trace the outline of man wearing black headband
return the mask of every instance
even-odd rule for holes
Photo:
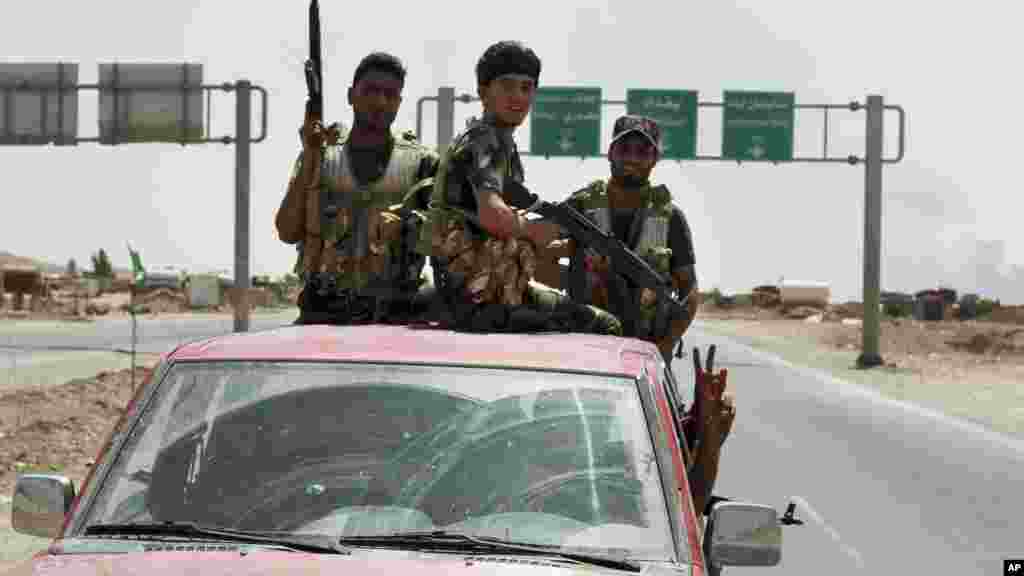
[[[547,330],[621,335],[621,325],[615,317],[593,306],[579,305],[560,293],[533,281],[537,255],[562,233],[558,224],[530,220],[503,200],[503,181],[524,182],[524,172],[513,136],[516,128],[527,118],[537,87],[542,63],[533,51],[520,43],[505,41],[489,46],[477,63],[478,93],[483,104],[483,118],[469,121],[466,129],[456,137],[444,155],[435,178],[430,214],[431,224],[423,229],[419,249],[430,256],[435,283],[448,311],[448,321],[458,328],[474,331],[536,331]]]

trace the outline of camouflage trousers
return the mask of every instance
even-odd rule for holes
[[[579,303],[557,291],[536,282],[526,284],[521,303],[509,304],[500,302],[476,303],[465,285],[465,279],[453,278],[441,263],[432,259],[437,295],[444,311],[442,321],[456,329],[472,332],[542,332],[585,333],[622,336],[621,322],[612,314],[599,308]]]
[[[353,325],[377,323],[394,324],[404,324],[422,317],[427,314],[435,298],[435,291],[432,285],[428,284],[420,288],[417,293],[407,296],[378,303],[377,299],[360,296],[348,298],[338,294],[322,295],[308,283],[300,294],[298,300],[299,316],[293,324],[300,325],[320,324],[343,325]]]

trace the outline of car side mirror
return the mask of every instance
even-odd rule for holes
[[[34,536],[55,538],[60,534],[66,515],[70,510],[75,497],[75,488],[73,482],[64,476],[33,474],[26,474],[17,479],[12,502],[12,527],[16,532]]]
[[[782,531],[776,511],[770,507],[756,504],[728,501],[715,504],[711,511],[706,537],[710,541],[706,551],[709,563],[718,566],[775,566],[781,561]]]

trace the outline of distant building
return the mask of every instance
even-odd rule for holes
[[[217,275],[213,274],[197,274],[190,276],[187,294],[189,306],[193,308],[208,307],[218,307],[223,303],[224,290]]]
[[[780,281],[779,294],[782,305],[786,307],[801,306],[826,307],[831,300],[830,284],[823,282],[784,280]]]
[[[6,306],[6,293],[13,293],[12,305],[15,310],[22,310],[25,305],[24,300],[27,295],[30,299],[30,307],[34,309],[40,306],[45,295],[45,283],[42,272],[38,268],[16,265],[6,265],[0,268],[0,310]]]
[[[185,275],[184,271],[175,267],[169,266],[147,266],[145,269],[145,277],[141,286],[142,290],[168,289],[177,291],[183,289],[183,283]],[[134,280],[134,273],[131,271],[127,271],[132,281]]]

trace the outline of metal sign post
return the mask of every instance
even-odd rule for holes
[[[659,110],[677,120],[680,135],[676,137],[688,150],[677,150],[665,156],[676,160],[789,163],[840,163],[855,166],[863,161],[865,168],[865,197],[863,291],[864,312],[862,350],[857,362],[858,367],[869,368],[884,364],[880,351],[880,306],[882,165],[901,162],[905,155],[906,113],[900,105],[885,105],[881,95],[868,95],[866,104],[797,104],[793,93],[725,91],[721,102],[696,102],[696,108],[723,108],[723,143],[721,155],[702,155],[696,152],[696,114],[687,111],[686,97],[696,98],[696,91],[643,90],[625,100],[600,100],[600,106],[626,106],[627,112],[657,117],[651,110]],[[603,157],[599,145],[600,133],[589,128],[594,120],[590,101],[580,96],[590,88],[538,88],[538,97],[558,93],[560,109],[552,110],[550,106],[534,106],[531,110],[531,151],[519,152],[524,156]],[[864,159],[853,155],[838,157],[829,155],[829,113],[834,110],[866,111],[866,145]],[[442,151],[449,144],[454,123],[454,101],[469,103],[480,99],[468,94],[456,96],[453,88],[444,87],[434,96],[421,97],[416,104],[416,137],[422,138],[423,102],[436,101],[438,106],[438,149]],[[821,156],[794,157],[793,152],[793,130],[796,110],[817,110],[823,113],[824,144]],[[898,113],[898,151],[894,158],[883,158],[884,128],[883,116],[887,110]],[[586,120],[587,129],[575,130],[570,125]],[[694,134],[692,152],[685,136],[688,132]],[[576,93],[576,98],[565,98],[568,92]]]
[[[0,145],[75,145],[88,142],[114,145],[128,143],[175,142],[184,145],[216,142],[236,145],[235,194],[234,278],[236,298],[234,313],[234,332],[248,332],[250,315],[248,292],[251,285],[250,262],[250,223],[251,145],[265,140],[267,135],[267,90],[246,80],[213,85],[189,82],[189,71],[198,65],[160,64],[101,64],[99,78],[107,80],[92,84],[66,83],[66,72],[70,67],[77,76],[77,67],[64,64],[51,64],[57,71],[56,79],[34,80],[25,75],[30,66],[33,78],[41,75],[36,69],[48,66],[0,63],[0,95],[4,96],[0,108]],[[69,107],[65,102],[65,95],[70,92],[71,115],[77,113],[77,95],[82,90],[100,91],[101,102],[100,131],[96,137],[78,137],[77,126],[65,126],[65,116],[69,116]],[[236,136],[209,137],[209,95],[214,90],[236,93]],[[180,96],[179,110],[164,108],[157,111],[144,110],[133,115],[132,97],[139,94]],[[206,130],[196,130],[189,121],[195,114],[202,126],[201,111],[191,109],[189,96],[196,92],[205,94],[207,101]],[[261,130],[258,137],[251,138],[251,107],[253,90],[261,95]],[[15,94],[40,94],[38,108],[16,108]],[[39,120],[28,133],[18,132],[17,119]],[[131,71],[138,76],[158,76],[160,81],[129,81],[124,79]],[[164,72],[177,70],[184,73],[172,83],[163,78]],[[104,118],[105,104],[109,102],[110,118]],[[51,99],[55,101],[52,114],[48,113]]]
[[[438,121],[437,125],[438,143],[438,152],[442,155],[452,141],[454,126],[454,111],[455,93],[454,88],[448,87],[441,87],[438,91],[437,104],[438,102]]]
[[[880,316],[881,220],[884,104],[882,96],[872,95],[867,98],[866,124],[864,226],[863,297],[864,311],[862,337],[862,351],[857,361],[860,367],[871,367],[883,364],[880,348]],[[900,108],[901,122],[899,159],[903,154],[903,114]]]
[[[249,298],[249,290],[251,286],[250,261],[250,226],[251,146],[250,129],[251,87],[249,80],[240,80],[235,84],[236,102],[236,121],[235,214],[235,246],[234,283],[237,300],[234,309],[234,332],[245,332],[249,330],[250,311]]]

